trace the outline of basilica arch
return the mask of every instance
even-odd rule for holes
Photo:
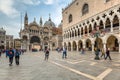
[[[34,48],[38,50],[40,50],[42,48],[40,44],[40,38],[37,36],[32,36],[30,39],[30,49],[34,49]]]
[[[105,47],[110,48],[110,50],[114,51],[118,51],[119,49],[118,39],[113,35],[112,35],[108,37],[107,42],[107,46]]]

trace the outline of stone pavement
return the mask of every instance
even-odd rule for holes
[[[10,67],[8,62],[8,58],[5,57],[5,55],[2,55],[1,59],[0,57],[0,80],[120,80],[120,54],[118,53],[111,53],[112,61],[108,60],[104,60],[102,57],[101,60],[94,60],[94,54],[90,52],[86,52],[85,54],[81,54],[78,52],[68,52],[68,54],[67,59],[62,59],[62,53],[59,53],[55,51],[51,51],[50,54],[49,60],[48,61],[44,61],[44,52],[28,52],[23,55],[21,55],[20,61],[20,65],[18,66],[13,63],[13,66]]]

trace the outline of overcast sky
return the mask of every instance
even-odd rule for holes
[[[57,25],[61,22],[62,16],[61,12],[63,7],[64,8],[73,0],[0,0],[0,28],[3,27],[6,31],[7,34],[15,36],[13,37],[15,38],[19,38],[19,34],[18,34],[21,28],[21,12],[22,14],[22,24],[24,21],[23,22],[24,16],[26,11],[28,15],[28,17],[29,23],[33,21],[35,16],[37,22],[38,24],[41,16],[43,20],[43,23],[48,20],[49,16],[49,12],[51,14],[51,18],[53,22]]]

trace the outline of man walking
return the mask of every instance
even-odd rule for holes
[[[65,47],[63,47],[63,53],[62,58],[64,58],[62,59],[67,58],[67,52]]]
[[[20,55],[21,54],[19,50],[17,48],[15,54],[15,59],[16,65],[19,65],[19,61]]]

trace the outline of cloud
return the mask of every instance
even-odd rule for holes
[[[14,0],[0,0],[0,12],[1,12],[8,16],[9,17],[16,17],[18,15],[18,11],[15,9],[13,5],[14,5]]]
[[[22,3],[29,5],[39,5],[41,3],[40,0],[21,0]]]
[[[45,0],[45,2],[44,3],[48,5],[50,5],[54,3],[54,1],[57,1],[55,0]]]

